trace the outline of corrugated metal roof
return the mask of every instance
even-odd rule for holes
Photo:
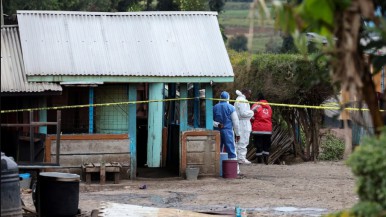
[[[43,11],[17,11],[21,39],[27,75],[100,75],[123,76],[139,76],[184,77],[188,76],[229,77],[234,77],[232,68],[220,31],[216,12],[121,12],[117,13],[93,12]]]
[[[56,91],[63,91],[60,85],[49,83],[28,83],[26,77],[24,67],[19,35],[18,28],[17,26],[2,26],[1,29],[1,92],[33,92]]]

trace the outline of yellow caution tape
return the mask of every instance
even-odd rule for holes
[[[5,110],[1,110],[1,113],[7,113],[32,111],[49,110],[59,110],[77,108],[97,107],[108,106],[124,105],[133,104],[137,104],[155,102],[166,102],[171,101],[190,100],[195,98],[175,98],[173,99],[151,100],[137,101],[130,101],[122,102],[108,103],[88,104],[80,105],[60,106],[51,107],[33,108],[25,109]]]
[[[318,106],[308,105],[287,104],[275,103],[266,103],[249,101],[249,104],[256,104],[254,103],[263,104],[267,104],[271,106],[285,107],[296,108],[307,108],[314,109],[333,110],[339,110],[358,111],[369,111],[369,109],[365,108],[345,107],[341,106],[340,107],[338,103],[330,104],[332,105],[326,104],[322,104]],[[222,101],[226,101],[224,99],[206,98],[206,99]],[[229,102],[236,102],[236,100],[229,100]],[[383,112],[386,110],[381,110],[379,111]]]
[[[25,109],[5,110],[1,110],[1,113],[26,112],[32,111],[49,110],[57,110],[77,108],[95,107],[110,106],[122,105],[135,104],[147,103],[156,102],[165,102],[185,100],[191,100],[197,98],[175,98],[171,99],[153,100],[135,101],[117,102],[113,103],[109,103],[87,104],[81,105],[59,106],[52,107],[34,108]],[[294,108],[307,108],[314,109],[333,110],[337,110],[360,111],[370,111],[366,108],[361,108],[345,107],[341,106],[337,103],[322,104],[318,106],[310,105],[285,104],[277,103],[265,103],[249,101],[250,104],[258,103],[259,104],[268,104],[271,106],[285,107]],[[203,100],[222,101],[226,101],[225,99],[211,98],[198,98]],[[236,100],[229,100],[229,102],[236,102]],[[384,109],[379,111],[384,112]]]

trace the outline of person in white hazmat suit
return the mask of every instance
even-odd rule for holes
[[[240,139],[237,143],[236,141],[237,158],[239,163],[242,164],[251,164],[251,163],[246,157],[247,151],[247,147],[249,143],[250,134],[252,130],[251,122],[250,121],[254,114],[254,112],[250,109],[250,105],[248,100],[251,96],[251,94],[252,94],[250,89],[243,89],[242,91],[236,90],[237,97],[234,106],[239,119],[239,127]]]

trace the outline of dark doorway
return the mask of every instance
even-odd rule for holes
[[[140,168],[147,167],[147,138],[148,134],[147,123],[147,119],[137,119],[137,148],[137,167]]]

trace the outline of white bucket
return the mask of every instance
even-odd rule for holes
[[[186,170],[186,179],[189,180],[197,180],[197,179],[199,172],[199,168],[197,167],[187,167]]]

